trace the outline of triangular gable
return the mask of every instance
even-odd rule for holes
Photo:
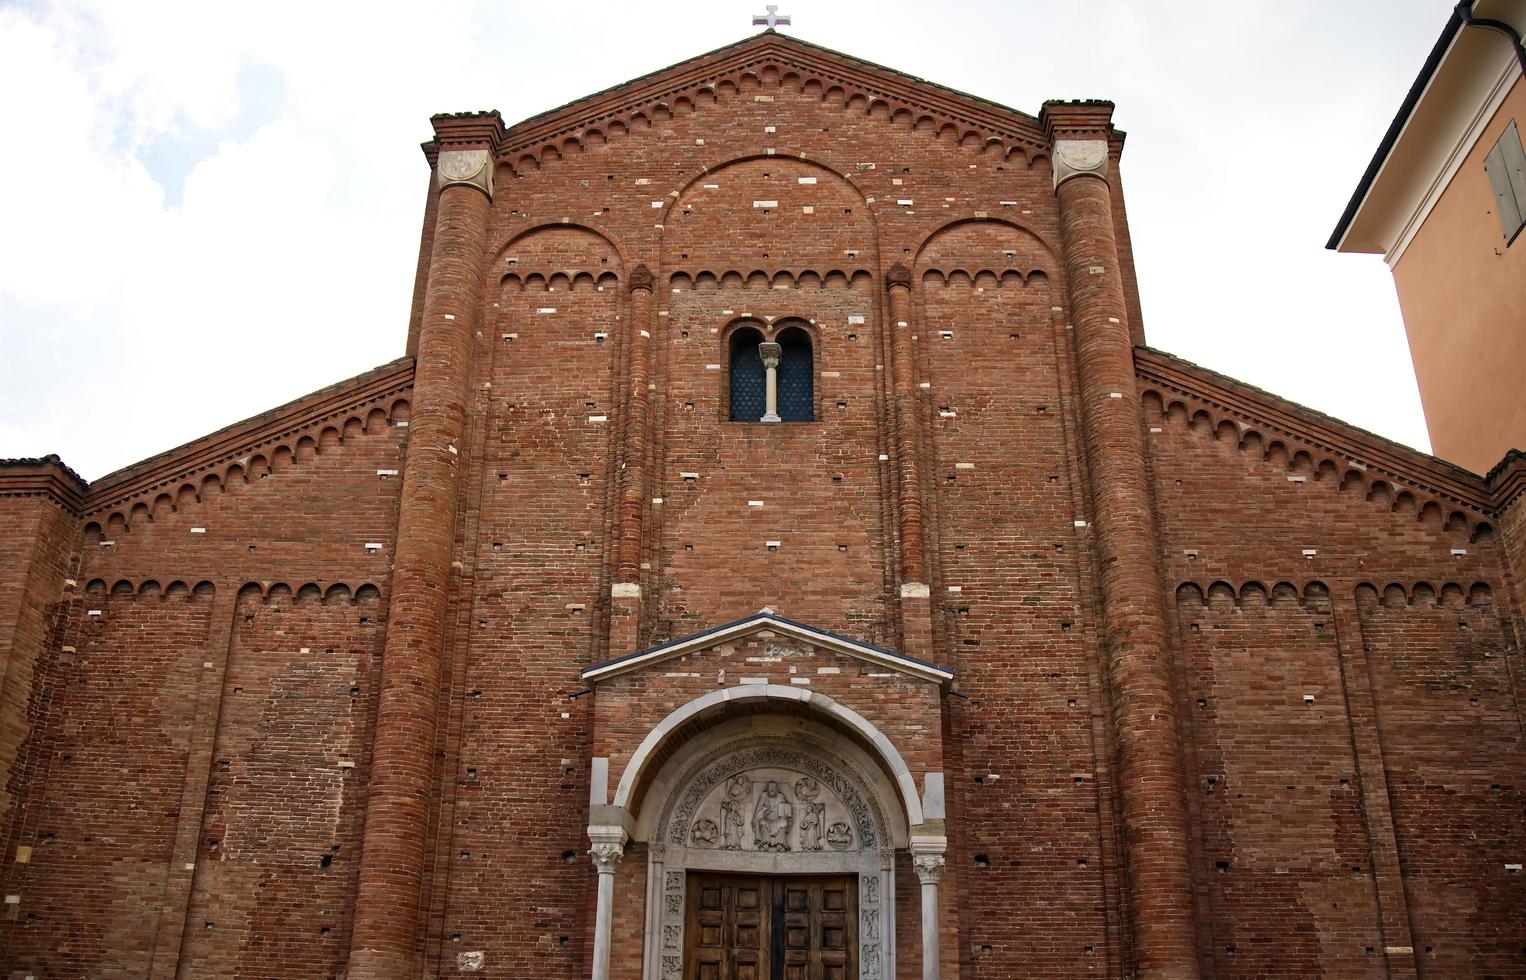
[[[940,685],[948,683],[954,676],[953,670],[923,660],[844,637],[781,617],[766,609],[754,615],[704,631],[587,667],[580,673],[585,683],[606,679],[673,657],[695,652],[767,630],[797,639],[809,644]]]
[[[1026,157],[1047,156],[1048,143],[1038,118],[1000,104],[792,37],[767,31],[620,84],[522,121],[507,129],[499,157],[510,164],[528,150],[533,156],[544,146],[556,147],[563,139],[579,140],[584,130],[662,106],[729,77],[760,71],[769,65],[815,79],[825,86],[840,86],[849,93],[930,114],[939,125],[952,124],[963,130],[975,132],[983,141],[1007,142],[1022,147]]]

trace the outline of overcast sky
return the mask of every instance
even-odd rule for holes
[[[55,453],[90,479],[399,356],[404,346],[427,169],[419,149],[433,112],[497,107],[511,122],[749,35],[754,0],[624,3],[585,0],[394,3],[67,1],[0,3],[0,366],[0,458]],[[1428,445],[1391,277],[1380,257],[1330,254],[1322,246],[1448,14],[1451,0],[1251,0],[1229,4],[1150,0],[1004,0],[988,3],[803,0],[783,6],[796,36],[1036,114],[1045,98],[1108,98],[1118,103],[1114,121],[1129,134],[1123,169],[1149,343],[1420,449]]]

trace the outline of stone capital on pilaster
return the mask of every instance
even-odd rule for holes
[[[623,856],[624,846],[627,835],[621,826],[590,826],[589,831],[591,846],[588,852],[600,874],[613,874]]]
[[[933,825],[934,833],[913,833],[909,842],[909,849],[913,858],[913,866],[922,884],[937,884],[941,878],[945,865],[945,853],[947,849],[947,839],[941,832],[941,822]]]
[[[591,846],[589,853],[597,869],[600,874],[613,874],[623,857],[623,845],[615,843],[597,843]]]
[[[890,267],[885,276],[887,290],[899,286],[909,289],[911,285],[911,272],[904,264],[897,262]]]
[[[442,114],[430,117],[436,136],[434,161],[438,185],[441,190],[453,186],[472,186],[482,191],[491,199],[493,192],[493,176],[496,155],[500,147],[504,132],[502,120],[497,111]]]
[[[943,874],[946,863],[945,857],[941,854],[920,854],[913,857],[913,867],[921,883],[925,885],[930,884],[935,885],[939,883]]]
[[[1055,187],[1074,176],[1094,176],[1107,181],[1109,151],[1114,140],[1121,141],[1123,134],[1114,130],[1111,121],[1114,104],[1104,100],[1052,100],[1045,103],[1040,115],[1040,123],[1052,146],[1052,165]]]
[[[436,169],[438,186],[441,190],[453,186],[471,186],[483,191],[491,199],[493,195],[493,161],[491,153],[485,149],[468,149],[464,150],[441,150]]]
[[[633,292],[640,290],[652,293],[654,285],[654,276],[645,264],[638,264],[631,272],[628,278],[629,289]]]
[[[1054,142],[1053,169],[1054,188],[1058,188],[1061,183],[1074,177],[1085,176],[1094,176],[1106,181],[1109,173],[1108,142],[1102,139],[1061,139]]]
[[[779,343],[771,342],[764,342],[759,344],[759,353],[765,368],[777,369],[782,355],[782,347]]]

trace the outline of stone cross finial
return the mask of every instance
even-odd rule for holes
[[[791,22],[790,15],[777,15],[778,5],[766,5],[767,14],[761,15],[754,15],[752,22],[753,26],[762,26],[766,25],[768,29],[773,30],[779,25],[789,26]]]

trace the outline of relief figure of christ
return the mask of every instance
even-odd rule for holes
[[[760,850],[785,851],[790,849],[789,839],[794,817],[794,808],[776,781],[771,780],[766,783],[753,811],[754,847]]]

